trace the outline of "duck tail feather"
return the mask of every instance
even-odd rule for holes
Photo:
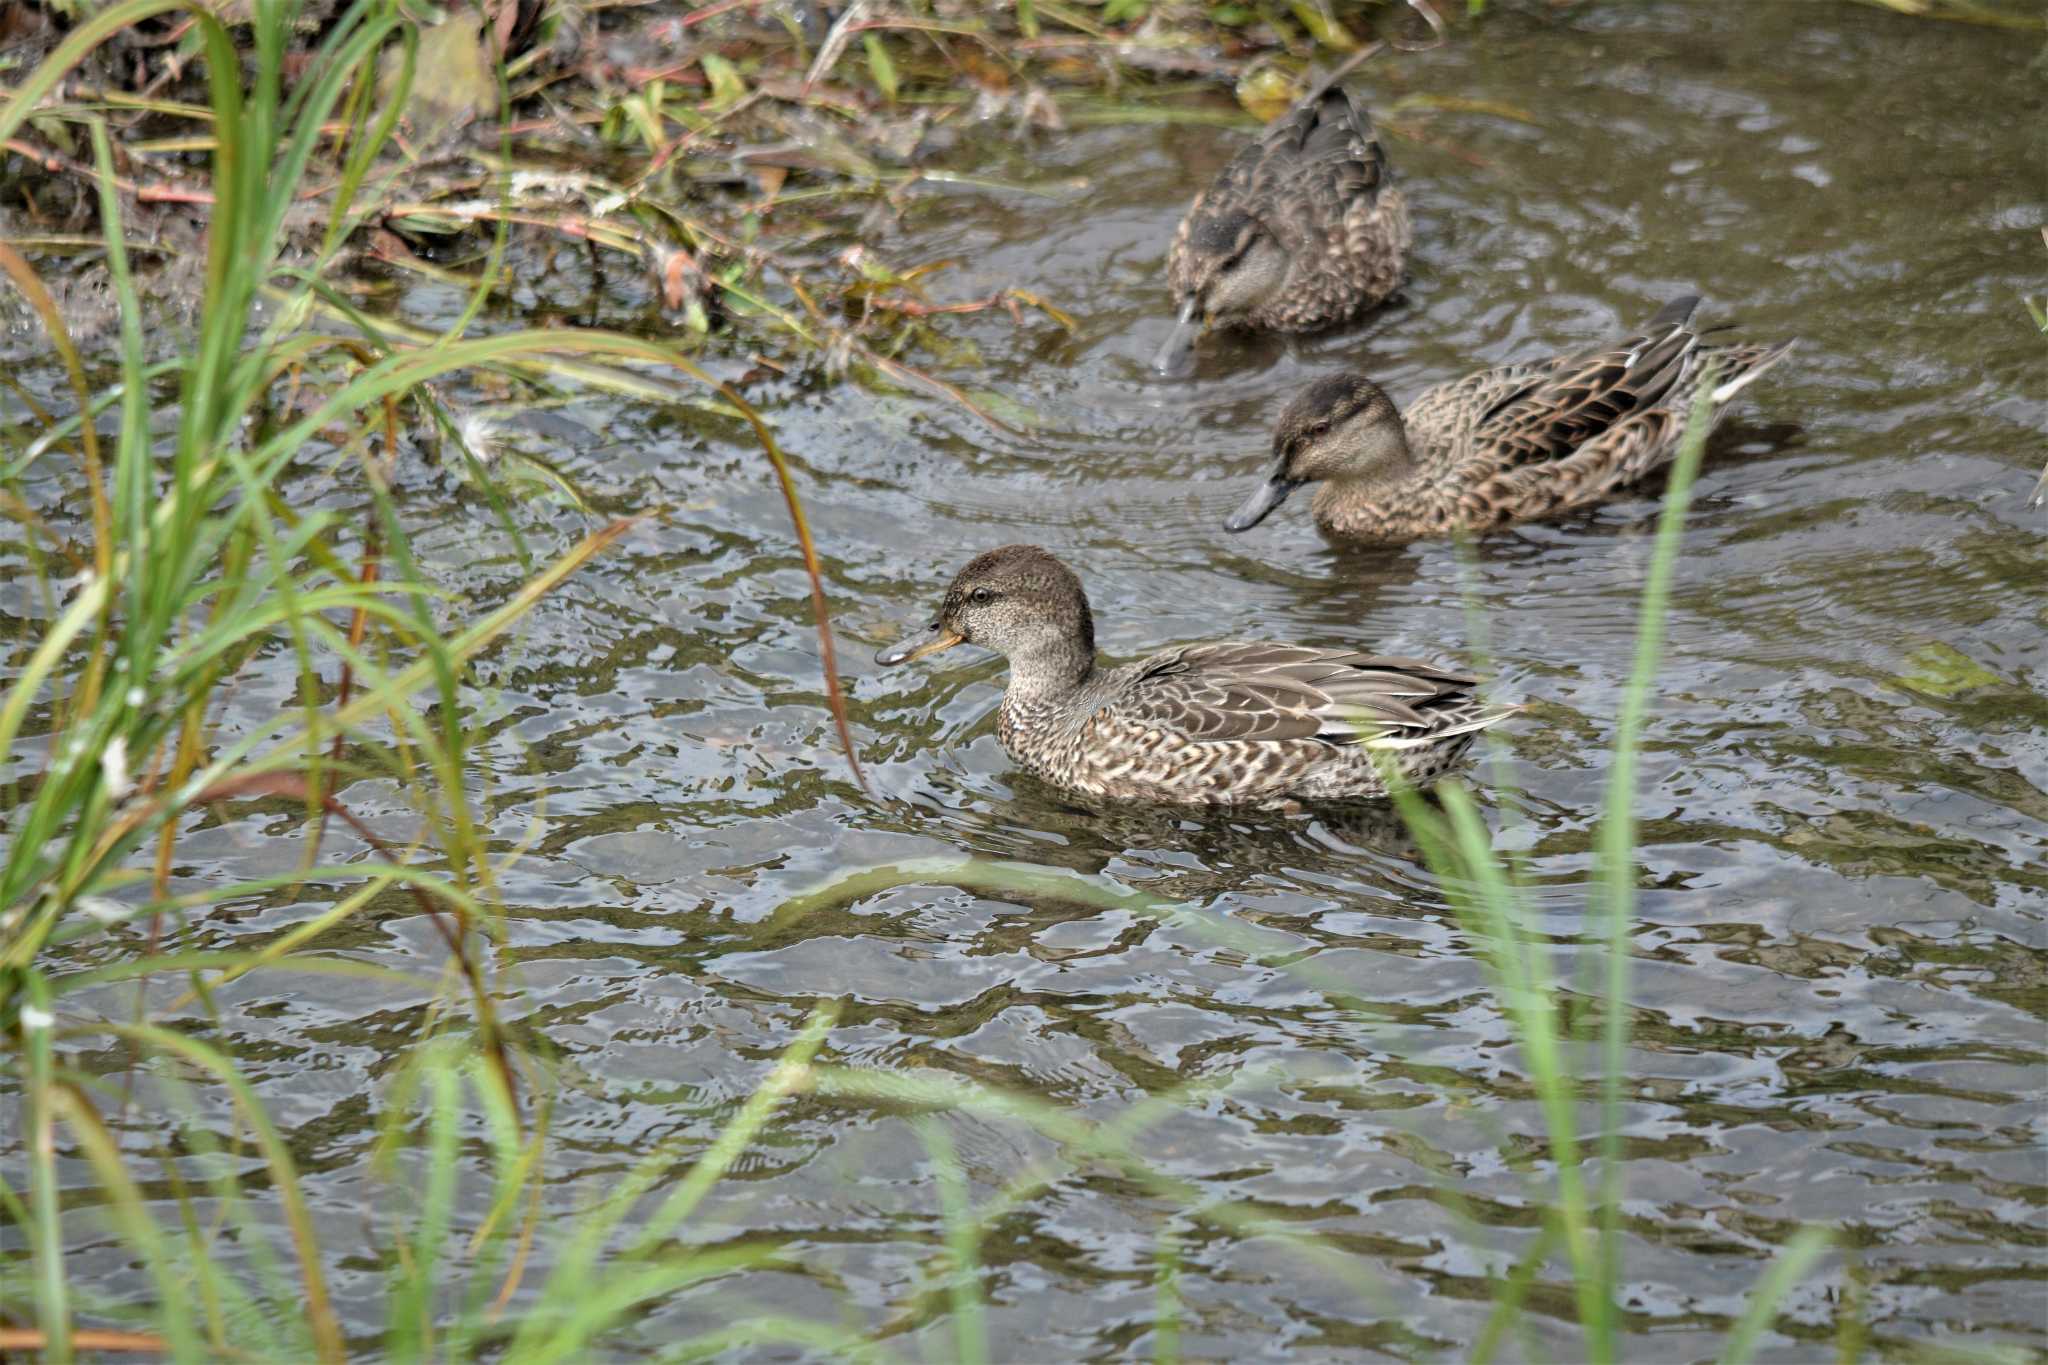
[[[1717,405],[1728,401],[1771,368],[1793,349],[1797,339],[1789,339],[1766,348],[1742,364],[1737,372],[1717,385],[1712,393],[1710,401]]]
[[[1683,327],[1688,323],[1701,302],[1700,295],[1684,295],[1669,301],[1652,317],[1645,330],[1650,333],[1655,334],[1671,328]]]
[[[1509,704],[1478,711],[1461,719],[1423,730],[1394,731],[1389,730],[1363,740],[1367,748],[1395,751],[1430,747],[1459,736],[1484,730],[1515,716],[1526,708],[1520,704]]]

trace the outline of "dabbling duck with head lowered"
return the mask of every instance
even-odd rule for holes
[[[1166,266],[1178,319],[1154,361],[1159,370],[1175,374],[1186,369],[1193,343],[1205,329],[1227,327],[1289,332],[1311,331],[1341,323],[1385,299],[1401,282],[1411,231],[1404,197],[1391,183],[1391,173],[1370,121],[1341,89],[1327,88],[1309,97],[1230,161],[1193,203],[1177,230]]]

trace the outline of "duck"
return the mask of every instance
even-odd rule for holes
[[[1153,362],[1165,374],[1185,372],[1197,337],[1212,327],[1306,333],[1343,323],[1386,299],[1401,283],[1412,232],[1405,196],[1392,183],[1391,171],[1370,119],[1341,87],[1329,86],[1313,94],[1272,124],[1259,141],[1241,150],[1196,197],[1176,230],[1166,265],[1178,320]]]
[[[1460,764],[1476,735],[1520,709],[1486,704],[1475,694],[1480,678],[1415,659],[1293,644],[1237,641],[1176,646],[1120,667],[1097,661],[1092,613],[1080,578],[1042,547],[1015,543],[978,554],[954,577],[927,632],[878,652],[876,664],[890,668],[971,643],[1004,655],[1010,669],[996,727],[1001,744],[1021,767],[1069,794],[1092,799],[1295,810],[1305,802],[1367,799],[1387,795],[1390,781],[1424,787]]]
[[[1708,344],[1690,322],[1701,300],[1689,295],[1666,304],[1642,331],[1599,349],[1488,369],[1426,390],[1402,413],[1376,383],[1359,373],[1326,374],[1290,400],[1275,425],[1270,470],[1224,525],[1239,533],[1258,525],[1301,486],[1320,481],[1312,512],[1323,533],[1339,540],[1385,543],[1484,531],[1558,515],[1600,500],[1671,462],[1705,383],[1710,425],[1724,416],[1728,403],[1790,352],[1794,340],[1765,344]]]

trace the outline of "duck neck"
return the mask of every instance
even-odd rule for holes
[[[1008,650],[1010,672],[1005,701],[1012,707],[1035,707],[1058,703],[1087,683],[1094,670],[1095,658],[1091,624],[1084,618],[1079,632],[1070,633],[1048,630],[1026,638]]]
[[[1327,481],[1317,491],[1313,506],[1316,517],[1324,525],[1340,526],[1362,516],[1369,519],[1377,510],[1399,502],[1413,494],[1425,474],[1402,427],[1393,431],[1365,473]]]

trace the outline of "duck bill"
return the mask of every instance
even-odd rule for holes
[[[928,632],[877,652],[875,662],[882,667],[893,667],[945,651],[965,642],[965,637],[958,632],[941,625],[934,625]]]
[[[1257,525],[1284,502],[1305,481],[1288,479],[1276,473],[1259,485],[1237,510],[1224,521],[1225,529],[1233,533],[1246,531]]]
[[[1191,299],[1182,308],[1172,330],[1153,360],[1154,369],[1162,375],[1176,378],[1183,377],[1191,371],[1194,344],[1205,328],[1198,303]]]

